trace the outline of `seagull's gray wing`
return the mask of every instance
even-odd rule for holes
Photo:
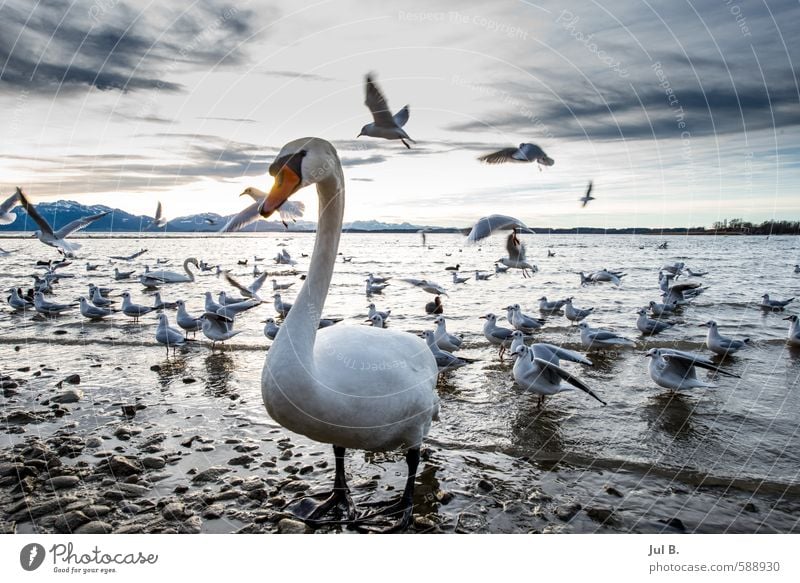
[[[720,368],[708,359],[701,355],[672,349],[662,349],[662,356],[669,364],[673,365],[677,364],[687,369],[693,366],[704,368],[730,377],[740,378],[740,375],[726,371]]]
[[[226,280],[229,284],[237,289],[241,292],[245,294],[250,295],[251,291],[237,280],[231,275],[229,270],[223,271],[223,275]]]
[[[162,212],[163,210],[161,201],[158,201],[157,207],[154,219],[154,222],[158,222],[161,221],[162,217]]]
[[[0,204],[0,215],[6,214],[16,206],[20,201],[18,192],[16,192]]]
[[[516,218],[504,215],[495,214],[480,218],[473,226],[468,235],[468,241],[473,243],[490,236],[490,235],[499,230],[504,230],[511,229],[515,227],[527,230],[527,226]]]
[[[401,110],[396,113],[393,117],[395,124],[399,127],[403,127],[407,122],[409,118],[410,113],[409,106],[405,105]]]
[[[367,74],[365,85],[366,93],[365,104],[369,109],[373,117],[375,125],[385,127],[395,127],[395,120],[392,116],[386,100],[384,96],[373,80],[371,76]]]
[[[26,211],[30,217],[39,227],[42,232],[55,237],[55,234],[49,224],[38,212],[19,188],[17,188],[16,195],[19,199],[21,205]]]
[[[478,158],[479,161],[489,164],[497,164],[509,162],[522,161],[513,156],[518,152],[518,148],[511,148],[505,148],[485,155]]]
[[[579,389],[583,391],[606,406],[606,402],[596,395],[588,386],[565,370],[558,366],[548,361],[537,358],[532,359],[541,369],[557,374],[562,379]]]
[[[605,341],[603,340],[619,339],[624,340],[624,338],[615,333],[607,331],[601,330],[597,330],[593,331],[589,331],[589,335],[592,340]]]
[[[259,291],[263,286],[264,282],[265,282],[268,275],[268,271],[266,271],[262,274],[250,285],[249,289],[255,296]]]
[[[685,282],[683,283],[678,283],[673,285],[668,288],[672,291],[681,293],[685,291],[698,288],[702,286],[702,284],[698,282]]]
[[[512,336],[513,332],[512,330],[500,327],[495,327],[497,328],[492,329],[489,334],[496,339],[504,341],[510,339]]]
[[[99,220],[108,215],[111,211],[105,211],[105,212],[90,216],[77,219],[69,223],[58,230],[54,234],[57,239],[64,239],[73,233],[86,227],[92,223]]]
[[[535,343],[530,347],[533,352],[534,357],[547,360],[540,351],[545,350],[555,356],[560,360],[564,360],[593,366],[592,362],[581,354],[577,352],[562,348],[562,347],[547,343]]]
[[[535,161],[546,164],[545,159],[549,159],[543,150],[537,145],[529,143],[522,143],[513,157],[513,159],[526,162]]]

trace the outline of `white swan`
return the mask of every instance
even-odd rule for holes
[[[329,142],[316,138],[303,138],[286,144],[270,167],[275,183],[259,212],[267,218],[300,188],[316,183],[320,209],[316,241],[306,280],[267,355],[262,377],[262,396],[267,410],[273,419],[289,430],[334,446],[336,468],[333,492],[323,501],[315,504],[313,498],[306,498],[293,505],[295,514],[313,524],[321,524],[320,518],[341,506],[345,507],[346,523],[364,524],[379,513],[401,515],[391,529],[405,528],[411,520],[414,482],[419,459],[419,448],[440,408],[435,388],[438,371],[436,361],[423,340],[411,334],[395,330],[361,326],[333,326],[318,331],[318,324],[332,278],[341,232],[344,203],[344,176],[336,150]],[[407,449],[408,476],[404,491],[398,503],[370,516],[356,518],[344,471],[344,455],[346,448],[374,451]]]
[[[189,270],[188,265],[191,264],[199,269],[199,264],[197,258],[187,258],[182,265],[186,275],[174,272],[162,270],[151,271],[147,265],[145,269],[145,275],[151,278],[160,280],[164,283],[176,283],[195,282],[195,276],[193,272]]]

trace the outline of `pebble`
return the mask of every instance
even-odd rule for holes
[[[556,516],[563,521],[567,522],[573,518],[583,507],[578,503],[572,503],[557,507],[555,511]]]
[[[193,476],[191,481],[196,483],[216,481],[226,473],[231,471],[229,468],[213,466]]]
[[[202,524],[202,519],[198,516],[195,515],[190,517],[182,523],[179,532],[186,534],[197,534],[201,532]]]
[[[62,533],[72,533],[79,527],[84,524],[90,522],[90,518],[83,512],[79,510],[74,510],[62,514],[56,518],[54,525],[55,529]]]
[[[49,484],[54,490],[64,489],[73,487],[80,482],[80,478],[76,476],[66,475],[62,476],[57,476],[50,479]]]
[[[311,528],[301,521],[287,518],[283,518],[278,523],[278,532],[284,534],[306,534],[311,532]]]
[[[64,404],[74,403],[80,401],[84,394],[82,390],[78,389],[69,389],[57,394],[49,399],[51,403]]]
[[[189,517],[190,513],[186,511],[183,503],[177,501],[169,503],[162,509],[161,513],[164,518],[168,520],[183,520]]]
[[[166,466],[166,462],[163,457],[153,456],[148,456],[141,459],[143,467],[150,469],[160,469]]]
[[[587,515],[594,521],[603,524],[611,525],[618,522],[613,509],[601,507],[590,507],[585,510]]]
[[[485,479],[480,479],[477,485],[480,489],[486,492],[490,492],[494,490],[494,486],[489,480]]]
[[[140,473],[144,470],[138,460],[131,460],[122,456],[114,455],[103,461],[98,464],[98,469],[106,469],[116,476],[127,476]]]
[[[74,531],[75,534],[107,534],[112,532],[113,527],[108,523],[99,520],[89,522],[81,526]]]
[[[81,381],[81,377],[77,374],[71,374],[64,378],[62,382],[63,382],[70,384],[80,384]]]

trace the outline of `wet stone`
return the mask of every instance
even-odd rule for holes
[[[571,503],[557,507],[555,511],[556,516],[561,520],[566,522],[572,519],[583,507],[578,503]]]
[[[186,510],[182,502],[171,502],[162,509],[161,513],[164,518],[168,520],[183,520],[189,517],[190,513],[186,511]]]
[[[141,473],[143,469],[140,463],[136,460],[131,460],[122,456],[114,455],[105,460],[99,464],[99,467],[107,468],[111,473],[117,476],[126,476]]]
[[[207,469],[193,476],[192,481],[196,483],[209,482],[217,481],[223,475],[231,471],[229,468],[215,466]]]
[[[50,398],[50,402],[60,404],[64,404],[75,403],[79,401],[83,396],[83,391],[76,389],[68,389]]]
[[[485,492],[490,492],[494,490],[494,486],[489,480],[485,479],[480,479],[477,485],[478,487],[479,488]]]
[[[79,527],[84,524],[90,522],[90,518],[83,512],[79,510],[76,510],[67,512],[57,517],[54,524],[55,529],[59,532],[64,533],[72,533]]]
[[[311,529],[303,522],[296,520],[287,518],[283,518],[278,523],[278,532],[282,534],[303,534],[310,533]]]
[[[166,466],[166,462],[163,457],[148,456],[143,458],[142,458],[141,462],[145,468],[152,469],[160,469]]]
[[[585,510],[586,513],[592,520],[601,524],[615,524],[617,520],[613,509],[600,507],[592,507]]]
[[[92,521],[81,526],[74,531],[75,534],[106,534],[112,532],[113,528],[111,524],[101,521]]]
[[[80,482],[80,478],[76,476],[65,475],[63,476],[57,476],[50,479],[49,484],[52,489],[56,490],[70,488],[75,486]]]
[[[482,528],[485,524],[484,518],[476,514],[469,512],[462,512],[458,518],[455,530],[459,533],[471,533],[476,532]]]

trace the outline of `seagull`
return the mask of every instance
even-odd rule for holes
[[[454,284],[462,284],[470,280],[472,278],[468,277],[460,277],[456,271],[452,271],[452,279]]]
[[[609,282],[616,286],[619,286],[621,282],[621,278],[627,274],[620,272],[609,271],[604,269],[593,273],[589,276],[593,282]]]
[[[230,303],[225,305],[216,312],[217,314],[233,320],[235,316],[244,311],[249,310],[261,304],[261,300],[249,299],[244,301],[235,303]]]
[[[762,297],[761,307],[772,310],[777,311],[783,310],[787,305],[795,299],[794,297],[784,300],[771,300],[768,294],[764,294]]]
[[[119,281],[121,280],[128,279],[133,275],[134,271],[122,272],[120,272],[115,266],[114,271],[114,276],[115,280]]]
[[[158,201],[155,216],[149,228],[162,228],[166,226],[167,220],[163,216],[162,202]]]
[[[204,322],[202,328],[203,334],[212,341],[212,351],[217,341],[222,342],[228,340],[242,331],[233,331],[233,319],[216,313],[206,312],[203,315]]]
[[[521,306],[518,304],[514,304],[506,307],[508,321],[513,325],[515,329],[523,332],[528,333],[541,328],[545,323],[544,319],[534,318],[521,312]]]
[[[478,160],[489,164],[496,164],[510,162],[536,162],[540,165],[551,166],[554,164],[554,160],[548,157],[540,147],[534,144],[528,143],[521,143],[517,148],[511,147],[502,149],[479,157]]]
[[[794,273],[796,274],[800,274],[800,264],[795,264],[794,269]]]
[[[182,300],[176,300],[176,304],[178,308],[176,319],[178,326],[185,331],[185,335],[187,338],[190,331],[194,334],[202,329],[203,323],[204,321],[202,317],[199,318],[192,316],[187,312],[185,302]]]
[[[220,305],[224,307],[229,305],[236,304],[247,300],[243,297],[229,296],[225,291],[221,291],[218,296],[218,301]]]
[[[173,355],[177,346],[183,346],[187,340],[181,331],[174,328],[170,327],[167,315],[163,313],[158,316],[158,323],[155,336],[157,342],[166,346],[167,354],[168,357],[170,346],[173,350]]]
[[[21,295],[17,288],[12,287],[9,291],[10,295],[8,298],[8,302],[11,307],[15,310],[26,310],[34,307],[33,302],[23,295]]]
[[[86,265],[86,271],[88,272],[93,271],[97,271],[100,266],[100,264],[94,264],[94,265],[87,262]]]
[[[436,328],[433,333],[435,341],[438,347],[447,352],[453,352],[458,350],[462,347],[463,339],[446,331],[446,321],[444,316],[440,315],[434,319],[434,324],[436,324]]]
[[[65,311],[74,308],[76,304],[62,304],[46,301],[42,292],[34,292],[34,305],[35,311],[46,316],[56,316]]]
[[[138,318],[153,311],[153,307],[132,303],[130,293],[126,291],[122,295],[123,299],[122,310],[125,315],[133,318],[134,323],[138,322]]]
[[[177,302],[168,302],[163,301],[161,297],[160,292],[156,292],[154,296],[154,310],[159,311],[166,309],[173,309],[177,308]]]
[[[498,263],[495,263],[495,274],[505,273],[508,271],[509,267],[502,265]]]
[[[534,357],[544,360],[553,364],[559,365],[561,360],[565,360],[590,366],[594,366],[592,362],[580,353],[558,346],[548,343],[533,343],[530,347]]]
[[[476,362],[474,359],[469,359],[458,357],[447,351],[440,348],[437,343],[433,331],[426,330],[421,335],[425,340],[436,361],[439,372],[442,372],[462,367],[469,363]]]
[[[636,323],[637,327],[643,334],[650,335],[654,335],[672,327],[675,323],[658,320],[648,318],[646,308],[642,308],[636,313],[639,315]]]
[[[289,289],[289,288],[295,284],[295,282],[283,283],[281,284],[277,283],[276,279],[272,279],[272,285],[273,291],[280,291]]]
[[[524,244],[518,239],[515,227],[507,239],[506,247],[508,256],[498,259],[498,262],[510,268],[521,269],[523,277],[529,277],[527,272],[530,270],[534,273],[538,272],[538,268],[526,261],[526,249]]]
[[[268,318],[263,321],[265,325],[263,330],[264,336],[270,340],[274,340],[276,336],[280,329],[273,318]]]
[[[94,305],[98,307],[105,308],[113,304],[115,302],[110,299],[103,296],[101,289],[97,287],[90,283],[89,290],[89,298]]]
[[[410,116],[409,106],[405,105],[402,109],[393,115],[384,96],[375,83],[371,75],[367,75],[365,81],[366,93],[365,104],[369,109],[373,118],[373,123],[364,125],[357,137],[366,136],[393,140],[399,138],[406,148],[411,148],[406,141],[414,142],[403,129]]]
[[[111,315],[115,312],[111,309],[96,306],[91,303],[84,297],[79,297],[80,307],[80,313],[85,317],[91,320],[98,320]]]
[[[366,295],[368,296],[372,294],[380,294],[386,287],[390,285],[389,283],[377,284],[379,283],[373,283],[373,279],[368,278],[364,281],[366,281]]]
[[[427,314],[443,314],[443,305],[441,301],[440,296],[437,295],[433,301],[426,303],[425,310]]]
[[[384,321],[380,314],[376,313],[369,317],[368,319],[371,323],[371,327],[380,328],[382,329],[387,327],[386,326]]]
[[[467,243],[475,243],[490,236],[494,233],[500,230],[512,230],[512,234],[516,233],[517,229],[529,230],[527,226],[520,220],[506,215],[493,214],[479,219],[472,227],[467,237]]]
[[[367,306],[369,311],[368,318],[370,318],[376,314],[380,315],[384,323],[388,319],[391,313],[391,310],[385,311],[380,311],[376,310],[376,307],[374,303],[371,303]]]
[[[147,249],[142,249],[128,256],[110,256],[111,259],[115,259],[119,260],[130,261],[137,258],[147,252]]]
[[[21,204],[31,218],[40,228],[33,234],[43,243],[57,249],[67,257],[73,257],[75,252],[81,247],[79,244],[66,241],[66,238],[77,231],[108,215],[112,211],[107,211],[94,215],[77,219],[69,223],[58,230],[54,231],[47,221],[43,218],[29,201],[19,188],[17,188],[17,195]]]
[[[268,274],[265,272],[255,279],[249,286],[245,286],[239,282],[232,276],[228,270],[227,270],[222,273],[228,283],[239,290],[245,298],[252,298],[261,301],[261,299],[258,295],[258,292],[261,288],[266,280]]]
[[[649,307],[654,316],[658,317],[671,315],[678,307],[677,302],[669,303],[657,303],[653,301],[649,301]]]
[[[629,339],[622,337],[611,331],[600,329],[591,328],[585,321],[579,324],[582,345],[587,349],[601,349],[605,347],[626,346],[635,346],[635,342]]]
[[[587,188],[585,195],[578,200],[582,203],[582,208],[586,207],[586,206],[591,200],[595,200],[595,197],[592,197],[591,194],[593,187],[593,183],[594,182],[590,181]]]
[[[475,279],[478,281],[486,281],[490,279],[491,277],[495,275],[496,274],[491,274],[483,272],[476,270],[475,273]]]
[[[248,196],[255,201],[233,217],[218,231],[221,233],[226,233],[239,231],[251,223],[263,218],[261,214],[261,209],[269,194],[254,187],[246,187],[239,196]],[[302,217],[305,210],[305,206],[302,202],[292,201],[285,201],[277,210],[281,221],[287,229],[289,221],[296,222],[297,219]]]
[[[800,347],[800,318],[795,315],[791,315],[783,319],[790,321],[790,325],[788,335],[788,345],[795,347]]]
[[[536,357],[534,352],[524,344],[515,348],[514,355],[516,359],[512,372],[515,382],[526,391],[539,395],[537,407],[541,408],[544,404],[546,397],[562,392],[578,388],[605,405],[607,404],[591,390],[587,385],[553,362]],[[570,385],[564,385],[561,381],[566,381]]]
[[[687,282],[670,285],[668,290],[664,295],[664,304],[672,304],[683,305],[687,304],[693,299],[708,288],[702,288],[700,282]]]
[[[542,297],[538,299],[539,303],[539,308],[540,312],[553,314],[560,311],[566,303],[567,300],[562,300],[548,301],[546,296],[542,296]]]
[[[649,365],[649,373],[654,382],[660,386],[671,390],[688,389],[703,387],[714,387],[715,385],[699,380],[696,375],[695,367],[699,367],[739,379],[738,375],[722,370],[707,358],[699,354],[664,348],[652,348],[644,355],[651,358]]]
[[[292,304],[287,302],[283,302],[279,293],[275,293],[273,296],[274,300],[274,306],[276,311],[281,317],[285,318],[288,314],[291,308],[292,308]]]
[[[700,326],[709,328],[706,340],[706,345],[708,349],[717,354],[723,356],[734,353],[749,346],[750,342],[749,338],[738,340],[733,339],[722,336],[719,332],[717,322],[710,320]]]
[[[411,278],[404,278],[399,280],[408,283],[425,291],[434,295],[444,295],[449,297],[445,289],[440,285],[430,281]]]
[[[579,322],[589,316],[593,311],[594,307],[583,309],[575,307],[571,301],[575,298],[569,297],[565,301],[565,317],[572,322]]]
[[[11,213],[11,210],[20,203],[18,192],[16,192],[3,201],[0,205],[0,225],[8,225],[14,223],[17,217],[16,213]]]
[[[368,277],[373,283],[380,284],[386,283],[392,278],[390,277],[384,277],[374,276],[371,272],[370,274],[369,272]]]
[[[503,327],[497,326],[496,321],[497,319],[493,312],[479,317],[486,320],[483,327],[483,333],[487,340],[492,344],[500,346],[499,355],[501,362],[507,345],[511,344],[512,338],[513,330]]]

